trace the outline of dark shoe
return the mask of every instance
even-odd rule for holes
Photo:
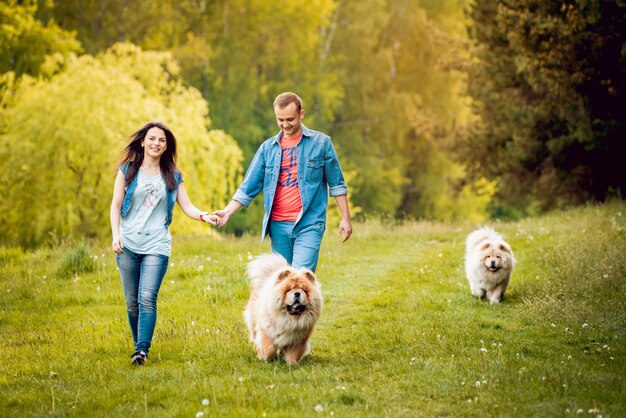
[[[138,351],[131,355],[132,361],[131,365],[144,365],[147,360],[147,354],[143,351]]]

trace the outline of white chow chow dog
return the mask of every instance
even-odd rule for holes
[[[254,343],[259,359],[266,361],[275,358],[281,353],[289,365],[296,365],[303,356],[310,352],[309,340],[322,309],[323,302],[319,282],[313,272],[307,269],[296,269],[291,267],[283,257],[277,254],[268,254],[257,257],[249,263],[247,272],[251,282],[252,291],[244,313],[244,317],[249,333],[250,340]]]
[[[482,299],[487,298],[491,304],[500,302],[504,295],[514,268],[515,260],[511,247],[507,244],[499,233],[489,227],[483,227],[469,234],[466,241],[465,267],[466,275],[470,285],[471,294]]]

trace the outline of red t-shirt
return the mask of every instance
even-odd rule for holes
[[[296,148],[301,139],[302,135],[297,136],[299,137],[291,138],[281,137],[280,144],[282,153],[280,173],[272,207],[271,220],[278,221],[295,221],[302,208],[302,204],[298,184],[298,173]]]

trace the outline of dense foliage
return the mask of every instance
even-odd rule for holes
[[[478,61],[470,69],[469,88],[482,122],[470,139],[467,149],[473,172],[500,179],[499,197],[505,202],[518,206],[527,206],[533,200],[543,209],[592,199],[602,201],[614,195],[626,196],[626,173],[622,161],[626,151],[626,33],[626,3],[606,0],[545,1],[527,0],[503,1],[477,0],[471,10],[472,26],[471,33],[476,45],[475,55]]]
[[[232,139],[222,131],[207,131],[207,105],[197,90],[183,86],[174,76],[177,68],[168,53],[146,52],[131,44],[117,44],[98,57],[87,55],[69,60],[50,78],[21,78],[15,88],[12,106],[1,110],[0,115],[5,125],[0,138],[0,183],[5,198],[0,201],[2,241],[31,245],[72,237],[107,236],[110,228],[108,217],[118,157],[129,135],[149,120],[165,119],[178,137],[178,154],[190,196],[197,206],[209,208],[225,204],[235,187],[240,172],[241,152]],[[189,231],[192,225],[178,221],[174,228]]]
[[[106,227],[109,176],[89,178],[83,170],[111,167],[125,137],[147,119],[160,119],[171,125],[182,140],[180,165],[187,171],[192,198],[211,209],[221,206],[236,187],[236,175],[246,168],[260,142],[277,132],[271,100],[281,91],[293,90],[304,98],[306,126],[331,134],[349,183],[351,206],[359,216],[377,215],[482,222],[489,216],[509,216],[626,194],[626,171],[619,167],[624,152],[626,58],[625,3],[605,0],[517,0],[499,1],[477,0],[294,0],[287,2],[256,0],[101,0],[8,0],[0,3],[0,140],[2,144],[2,186],[7,192],[4,241],[37,244],[49,233],[102,234]],[[262,205],[258,198],[244,215],[235,216],[227,229],[239,233],[259,229]],[[64,210],[48,216],[33,209],[36,199],[63,202]],[[97,150],[92,132],[106,137],[106,146]],[[23,215],[33,215],[36,222],[26,227],[20,223]],[[207,151],[225,148],[218,158]],[[173,228],[189,229],[183,222]]]

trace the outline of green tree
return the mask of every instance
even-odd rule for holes
[[[501,203],[521,207],[530,206],[534,200],[543,209],[594,199],[602,201],[613,195],[626,196],[626,170],[620,169],[626,148],[626,109],[623,105],[626,98],[626,32],[622,29],[626,18],[625,2],[585,0],[540,2],[533,0],[497,1],[478,0],[474,2],[470,15],[472,22],[471,34],[475,44],[474,63],[469,72],[469,91],[474,100],[476,112],[481,119],[466,146],[467,162],[474,176],[488,176],[500,182],[498,197]]]
[[[108,217],[117,157],[127,142],[129,135],[149,120],[159,119],[168,124],[177,136],[179,160],[193,203],[208,210],[223,206],[233,192],[241,173],[241,152],[231,137],[220,131],[208,130],[208,106],[196,89],[184,87],[177,77],[178,66],[169,53],[144,51],[131,44],[117,44],[98,57],[87,55],[69,61],[61,71],[48,79],[24,77],[18,82],[13,106],[0,110],[0,118],[5,121],[4,130],[0,135],[0,184],[6,196],[0,206],[4,215],[0,221],[3,230],[2,241],[27,246],[40,244],[51,238],[107,236],[109,232]],[[173,231],[188,232],[203,227],[178,215],[173,224]]]
[[[61,28],[51,19],[45,24],[35,17],[38,7],[36,1],[32,0],[25,1],[5,0],[0,3],[0,73],[14,72],[18,78],[23,74],[38,75],[47,55],[54,53],[64,56],[81,51],[81,45],[75,38],[74,34],[66,31]]]
[[[337,29],[331,50],[336,56],[346,97],[337,111],[332,133],[350,159],[348,167],[358,169],[356,203],[367,213],[378,212],[432,218],[442,217],[440,201],[455,202],[464,170],[453,162],[449,151],[455,134],[455,126],[465,123],[468,108],[460,94],[463,85],[461,77],[447,62],[459,60],[463,50],[462,31],[463,1],[425,2],[410,2],[403,0],[371,0],[363,1],[343,0],[336,10]]]

